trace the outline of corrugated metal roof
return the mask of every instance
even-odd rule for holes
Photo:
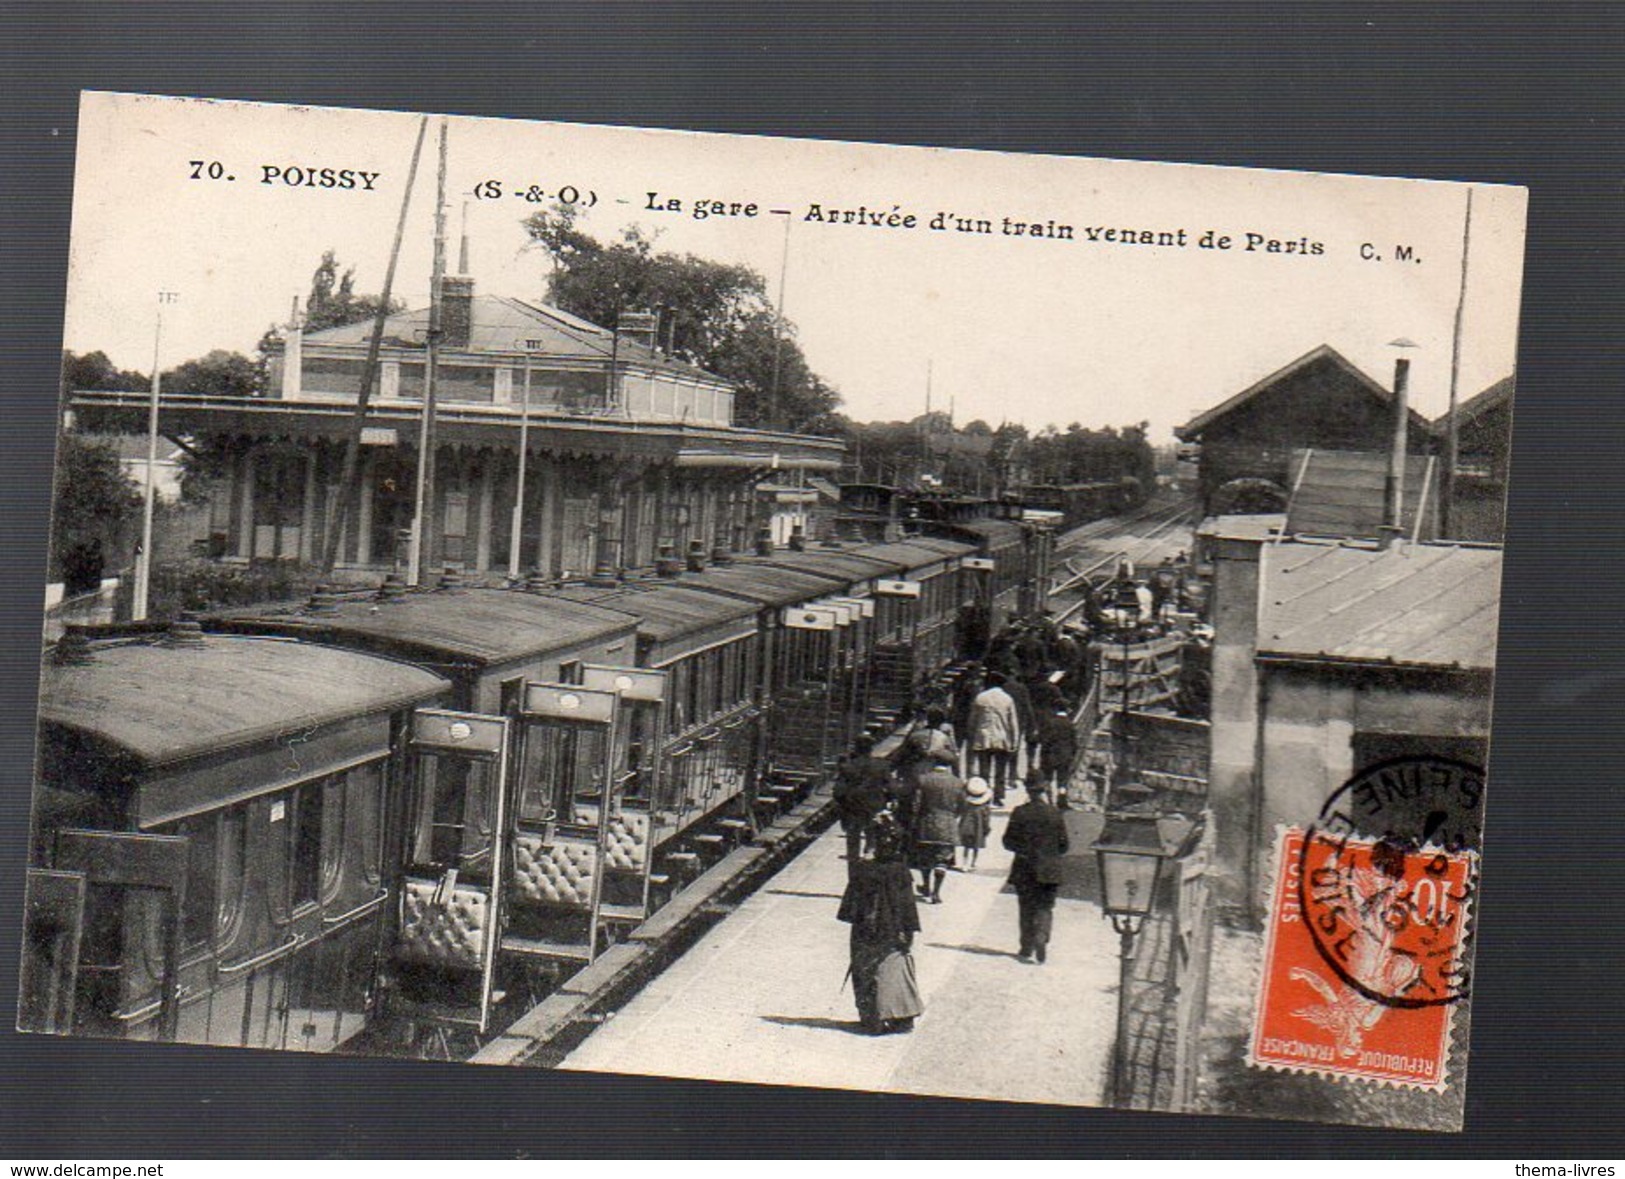
[[[89,664],[45,666],[42,671],[40,721],[78,730],[125,750],[148,765],[162,764],[295,733],[353,717],[384,713],[430,699],[450,686],[437,675],[395,660],[311,644],[267,638],[212,635],[200,640],[201,645],[173,646],[150,642],[95,645]]]
[[[724,379],[699,368],[672,360],[622,335],[618,347],[611,331],[552,307],[500,296],[478,295],[472,298],[469,351],[514,355],[530,352],[541,358],[562,357],[606,363],[613,354],[620,362],[681,372],[690,378],[703,377],[722,383]],[[384,339],[412,347],[422,346],[427,336],[429,310],[425,308],[401,312],[386,318]],[[364,346],[370,340],[373,324],[370,320],[309,333],[305,342],[317,345]]]
[[[329,612],[315,613],[301,609],[253,609],[228,612],[219,616],[237,622],[263,623],[282,632],[343,641],[345,637],[360,637],[489,665],[497,665],[635,630],[636,619],[617,610],[516,590],[471,588],[459,590],[410,593],[395,601],[380,602],[370,597],[344,600]]]
[[[1496,652],[1502,556],[1500,550],[1439,545],[1403,545],[1385,549],[1283,542],[1262,548],[1262,595],[1257,648],[1260,656],[1312,658],[1425,667],[1493,670]]]

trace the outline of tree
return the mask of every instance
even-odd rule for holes
[[[55,472],[53,511],[51,525],[51,561],[53,577],[67,580],[70,594],[96,587],[104,562],[121,543],[125,529],[138,518],[143,504],[139,486],[124,473],[117,451],[110,445],[64,431],[59,437]]]
[[[326,250],[312,277],[311,287],[306,300],[303,328],[307,331],[317,331],[375,318],[382,300],[378,295],[357,295],[354,291],[354,267],[348,267],[340,276],[335,250]],[[405,303],[391,298],[388,310],[391,314],[405,309]]]
[[[160,385],[166,393],[254,397],[263,394],[264,364],[239,353],[215,349],[200,358],[189,360],[163,374]]]
[[[736,384],[735,419],[738,424],[811,432],[835,433],[839,394],[811,370],[788,322],[781,321],[767,295],[766,280],[751,268],[655,250],[654,240],[636,225],[625,230],[619,242],[604,244],[578,228],[573,207],[558,206],[526,218],[525,227],[533,241],[545,248],[555,265],[546,289],[549,303],[591,322],[615,328],[623,311],[662,311],[673,353]]]
[[[69,351],[63,352],[62,388],[65,395],[79,390],[144,391],[149,387],[150,379],[147,375],[136,371],[116,369],[105,353],[98,350],[82,355]]]

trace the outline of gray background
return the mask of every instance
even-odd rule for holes
[[[1625,8],[1616,5],[1061,7],[448,5],[6,5],[0,76],[6,99],[0,165],[5,240],[0,491],[0,619],[5,692],[0,738],[0,1157],[39,1162],[108,1157],[700,1155],[1415,1156],[1578,1160],[1622,1153],[1617,1094],[1625,1090],[1620,1013],[1621,690],[1625,683],[1620,369],[1620,159]],[[277,101],[1513,183],[1531,188],[1515,452],[1466,1134],[1455,1136],[649,1080],[26,1038],[11,1033],[56,385],[61,335],[77,93],[83,87]]]

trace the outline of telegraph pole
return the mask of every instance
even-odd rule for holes
[[[147,458],[143,497],[143,520],[139,551],[137,555],[132,619],[136,621],[147,619],[149,606],[155,508],[155,470],[157,451],[161,381],[160,352],[164,305],[178,301],[178,292],[160,291],[157,297],[158,306],[155,325],[154,356],[150,387]]]
[[[429,518],[434,502],[434,429],[437,372],[442,324],[442,288],[445,269],[445,199],[447,160],[447,124],[443,119],[439,132],[439,153],[430,311],[426,345],[424,404],[419,433],[419,456],[408,584],[416,586],[422,584],[425,566],[431,557],[432,533]]]

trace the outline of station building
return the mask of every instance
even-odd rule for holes
[[[1294,458],[1307,450],[1387,453],[1394,437],[1393,393],[1328,345],[1321,345],[1175,429],[1186,453],[1197,454],[1199,497],[1204,515],[1283,512],[1294,485]],[[1427,420],[1411,410],[1407,446],[1410,455],[1430,455],[1436,446],[1433,431]]]
[[[736,390],[729,381],[660,351],[654,316],[623,313],[617,332],[542,304],[475,293],[473,279],[448,276],[442,286],[442,333],[436,369],[433,492],[426,528],[424,567],[499,577],[511,568],[514,505],[523,502],[517,567],[555,577],[651,566],[663,547],[721,556],[747,548],[763,523],[755,486],[788,473],[836,471],[843,451],[838,440],[738,428],[733,425]],[[216,461],[204,536],[198,544],[223,562],[317,562],[332,528],[341,532],[336,573],[372,576],[403,564],[415,505],[420,429],[424,407],[429,311],[425,307],[388,316],[362,438],[359,504],[354,527],[343,526],[337,509],[346,438],[353,425],[373,321],[307,333],[291,328],[269,350],[267,393],[262,397],[163,395],[158,423],[164,436],[207,451]],[[78,392],[71,399],[79,429],[135,433],[145,428],[145,393]],[[523,488],[519,487],[521,437],[527,452]]]

